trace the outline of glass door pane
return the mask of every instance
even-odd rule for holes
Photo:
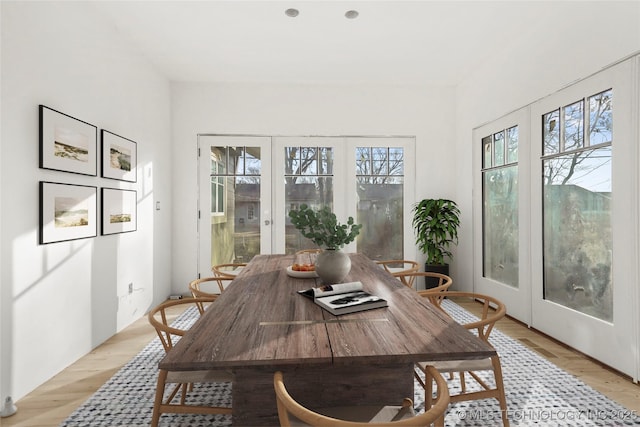
[[[302,236],[298,230],[292,225],[288,217],[289,210],[298,209],[300,205],[305,204],[316,210],[327,205],[333,212],[334,200],[334,182],[333,177],[334,151],[332,147],[312,146],[285,146],[282,152],[285,169],[284,177],[285,183],[285,210],[286,216],[285,221],[286,225],[285,232],[285,253],[290,254],[302,249],[317,248],[317,245],[310,240]]]
[[[563,113],[556,131],[545,129],[543,136],[562,141],[559,153],[542,157],[543,183],[543,233],[544,249],[543,256],[544,298],[570,308],[606,321],[613,321],[613,303],[611,274],[613,245],[612,240],[611,207],[612,189],[611,149],[612,141],[612,91],[608,90],[580,100],[562,108]],[[548,123],[547,115],[555,114],[555,110],[543,116],[543,123]],[[585,117],[584,104],[589,105],[589,116]]]
[[[200,244],[199,268],[200,274],[211,275],[211,266],[220,264],[248,262],[257,254],[270,252],[270,238],[263,233],[269,234],[270,195],[265,195],[264,180],[265,153],[268,159],[270,151],[269,139],[261,138],[200,136],[200,170],[201,188],[199,216]]]
[[[613,307],[611,273],[612,252],[611,201],[612,196],[611,177],[611,146],[597,149],[580,151],[569,155],[560,155],[543,161],[544,181],[543,193],[544,285],[544,298],[606,321],[613,321]]]
[[[518,205],[519,201],[518,194],[518,167],[516,165],[483,172],[483,219],[484,223],[483,242],[483,277],[491,279],[509,286],[519,287],[519,226]]]
[[[512,317],[529,324],[531,321],[531,282],[529,256],[529,229],[530,215],[529,194],[530,182],[528,162],[529,158],[530,117],[528,109],[520,109],[474,130],[474,169],[478,171],[474,178],[474,194],[480,195],[473,200],[474,222],[474,291],[494,296],[506,304]]]
[[[482,241],[483,277],[517,288],[519,284],[519,205],[518,176],[518,126],[513,126],[482,138],[483,147],[493,147],[494,156],[490,157],[484,156],[482,173],[483,179],[482,185],[483,191],[483,210],[482,214],[483,224]]]
[[[274,240],[274,251],[280,253],[292,253],[298,250],[315,247],[314,243],[305,238],[292,226],[288,216],[289,211],[303,203],[315,208],[327,205],[335,213],[339,222],[344,223],[350,216],[363,226],[358,238],[343,249],[347,252],[362,252],[373,258],[416,259],[416,252],[410,218],[411,210],[406,208],[414,203],[414,180],[415,139],[411,137],[368,137],[274,136],[274,171],[283,177],[274,180]]]
[[[357,244],[358,252],[363,253],[373,260],[399,260],[404,259],[404,147],[372,147],[360,146],[355,148],[356,158],[357,199],[358,201],[356,222],[364,226],[357,238]]]

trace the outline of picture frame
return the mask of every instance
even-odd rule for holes
[[[102,177],[112,179],[130,182],[136,182],[137,178],[137,143],[133,141],[106,130],[102,129],[101,132],[102,156],[101,169]]]
[[[137,230],[137,192],[134,190],[130,190],[111,188],[101,188],[102,210],[102,220],[101,235],[107,235],[121,233],[132,232]]]
[[[97,187],[53,182],[39,181],[39,244],[46,244],[95,237],[97,236]]]
[[[47,169],[92,176],[97,176],[97,127],[91,124],[45,106],[39,104],[39,168]]]

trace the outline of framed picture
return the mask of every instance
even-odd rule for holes
[[[136,182],[137,150],[137,143],[103,129],[101,130],[102,152],[102,177],[131,182]]]
[[[109,188],[101,188],[102,208],[102,235],[106,235],[136,231],[137,227],[137,192],[133,190],[125,190]]]
[[[39,105],[39,114],[40,168],[62,171],[93,176],[97,176],[97,127],[90,124],[44,106]]]
[[[39,238],[40,244],[44,244],[93,237],[97,235],[97,187],[40,181],[40,229]]]

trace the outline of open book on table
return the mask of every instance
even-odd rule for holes
[[[338,315],[384,307],[388,305],[386,300],[364,291],[361,282],[349,282],[349,283],[326,285],[316,288],[307,289],[299,292],[302,295],[313,299],[316,304],[334,315]]]

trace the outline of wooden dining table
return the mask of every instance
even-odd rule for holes
[[[416,362],[430,360],[452,360],[485,358],[495,354],[495,350],[444,314],[429,302],[362,254],[349,254],[353,266],[345,282],[360,281],[364,290],[389,301],[387,307],[338,316],[332,315],[298,292],[321,284],[320,279],[290,277],[286,270],[294,261],[294,255],[257,255],[250,262],[158,365],[160,369],[184,371],[193,370],[226,369],[233,373],[232,394],[233,426],[279,425],[272,376],[277,369],[283,371],[286,384],[292,395],[302,404],[311,408],[336,405],[382,404],[396,404],[406,397],[414,398],[413,368]]]

